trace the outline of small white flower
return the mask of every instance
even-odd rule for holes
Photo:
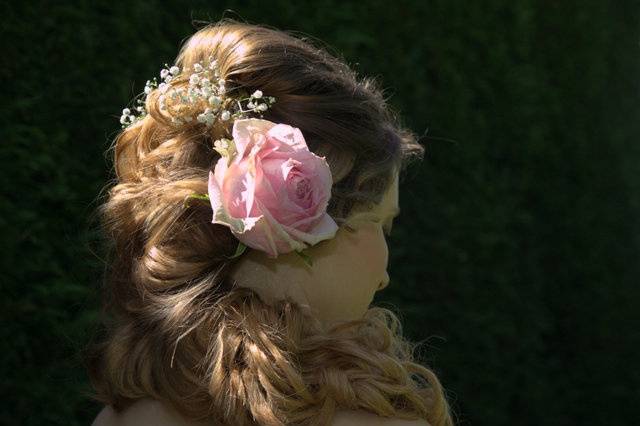
[[[202,113],[197,115],[197,121],[201,123],[205,123],[207,120],[206,114]]]
[[[192,74],[189,81],[191,85],[197,85],[200,80],[200,77],[198,75],[194,74]]]
[[[172,81],[173,79],[173,77],[169,75],[170,76],[168,76],[164,79],[166,83],[168,83]]]
[[[210,63],[209,68],[212,70],[216,69],[218,64],[217,65],[217,60],[213,59],[212,61],[210,56]]]
[[[210,80],[206,77],[205,77],[200,80],[200,84],[203,86],[209,86],[210,84]]]
[[[144,107],[140,106],[136,107],[136,110],[140,112],[143,112],[144,111]]]
[[[152,89],[150,86],[146,86],[144,90],[144,93],[148,95],[149,94],[151,93]]]
[[[128,115],[130,114],[130,110],[129,108],[125,108],[122,110],[122,114],[124,115]]]
[[[175,66],[172,66],[169,70],[170,73],[175,76],[175,75],[179,74],[180,70],[179,67]]]
[[[197,88],[193,87],[190,87],[188,90],[188,95],[191,103],[195,103],[199,100],[200,96],[200,92]]]
[[[198,73],[203,71],[203,68],[201,64],[199,63],[195,63],[193,67],[195,71],[196,72]]]
[[[256,90],[252,95],[252,97],[257,98],[261,98],[263,94],[262,91],[258,90]]]
[[[161,78],[166,78],[169,74],[169,70],[165,68],[166,69],[162,69],[160,73]]]
[[[165,83],[161,83],[158,87],[159,91],[164,94],[168,90],[169,86],[169,85]]]
[[[269,107],[265,104],[263,103],[258,105],[257,109],[261,111],[266,111],[268,108]]]
[[[224,121],[225,121],[229,120],[230,116],[230,112],[226,110],[224,110],[221,115],[221,119]]]
[[[248,108],[253,109],[255,106],[256,105],[252,102],[249,102],[247,105]]]
[[[201,93],[202,91],[203,96],[208,97],[211,95],[212,91],[212,89],[210,85],[208,85],[201,88]]]
[[[212,107],[216,107],[220,105],[222,101],[222,99],[218,96],[214,96],[216,95],[209,97],[208,101],[209,103]]]
[[[224,86],[226,82],[225,79],[219,79],[218,82],[220,86]]]
[[[120,118],[120,123],[122,124],[126,124],[127,118],[127,116],[126,115],[122,115]]]
[[[227,140],[225,139],[219,139],[214,142],[214,146],[217,148],[222,150],[227,149],[229,148],[229,144]]]

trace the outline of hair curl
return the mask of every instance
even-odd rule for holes
[[[382,416],[427,420],[432,426],[453,425],[445,393],[435,373],[413,360],[414,345],[404,339],[396,313],[382,307],[370,307],[363,318],[327,329],[318,319],[304,316],[299,307],[285,300],[274,306],[264,304],[250,289],[234,286],[226,276],[237,241],[226,227],[210,223],[210,207],[199,202],[185,208],[182,203],[189,194],[206,192],[208,172],[219,156],[211,143],[230,131],[222,124],[209,130],[194,122],[175,127],[158,107],[158,93],[154,90],[147,99],[147,117],[120,132],[114,140],[115,183],[98,211],[111,248],[104,288],[104,332],[87,353],[88,371],[95,391],[94,398],[120,411],[139,399],[151,397],[169,405],[189,419],[241,425],[330,424],[336,409],[363,409]],[[225,20],[201,28],[184,44],[175,63],[184,70],[212,55],[217,59],[229,93],[241,89],[252,91],[258,88],[278,100],[265,114],[266,119],[300,128],[311,150],[325,156],[335,178],[328,212],[340,223],[355,206],[378,204],[395,173],[424,152],[413,133],[401,127],[374,79],[359,79],[346,64],[305,39],[264,26]]]

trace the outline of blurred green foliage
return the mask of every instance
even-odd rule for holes
[[[639,319],[640,237],[640,119],[640,5],[635,1],[441,1],[294,2],[284,1],[152,1],[140,2],[87,1],[65,2],[2,2],[4,58],[0,73],[3,82],[0,226],[2,241],[0,388],[0,425],[89,424],[101,407],[84,397],[89,386],[78,354],[95,328],[103,260],[92,243],[98,238],[90,218],[111,175],[107,149],[118,128],[120,111],[165,62],[172,62],[182,41],[195,31],[192,20],[214,21],[225,16],[295,31],[324,41],[361,73],[381,78],[394,105],[427,147],[426,160],[410,169],[401,186],[401,210],[391,242],[391,286],[376,297],[375,303],[400,310],[407,336],[423,343],[418,354],[435,369],[448,392],[461,425],[622,425],[640,417]]]

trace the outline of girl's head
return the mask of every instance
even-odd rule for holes
[[[92,351],[90,373],[99,399],[119,409],[145,396],[164,401],[192,419],[209,418],[232,424],[289,424],[331,420],[335,409],[365,409],[384,416],[423,417],[434,425],[451,424],[448,406],[438,379],[430,370],[412,361],[412,346],[403,340],[398,320],[390,310],[374,307],[367,309],[374,292],[389,282],[386,270],[388,251],[383,233],[398,209],[398,176],[407,163],[424,152],[411,132],[402,128],[373,79],[359,79],[347,65],[307,41],[270,28],[227,20],[202,28],[186,42],[175,62],[183,70],[214,56],[229,94],[259,89],[278,100],[264,114],[264,119],[300,128],[311,151],[325,157],[334,179],[327,211],[340,227],[335,237],[309,248],[315,264],[310,270],[294,253],[272,259],[253,249],[232,260],[238,241],[225,226],[211,223],[211,205],[203,203],[182,204],[191,193],[206,193],[209,172],[219,157],[212,141],[229,135],[231,123],[222,121],[209,128],[196,121],[176,126],[159,106],[157,90],[148,95],[145,117],[116,136],[114,148],[116,181],[100,211],[112,248],[105,289],[107,335]]]

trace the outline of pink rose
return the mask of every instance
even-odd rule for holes
[[[236,119],[233,128],[233,141],[228,141],[229,147],[216,145],[221,154],[214,171],[209,174],[208,191],[213,211],[213,223],[226,225],[237,238],[247,246],[267,252],[270,257],[275,257],[279,254],[302,250],[323,240],[333,238],[339,226],[326,212],[331,193],[332,176],[325,158],[317,156],[309,150],[300,129],[284,124],[277,124],[264,119]]]

